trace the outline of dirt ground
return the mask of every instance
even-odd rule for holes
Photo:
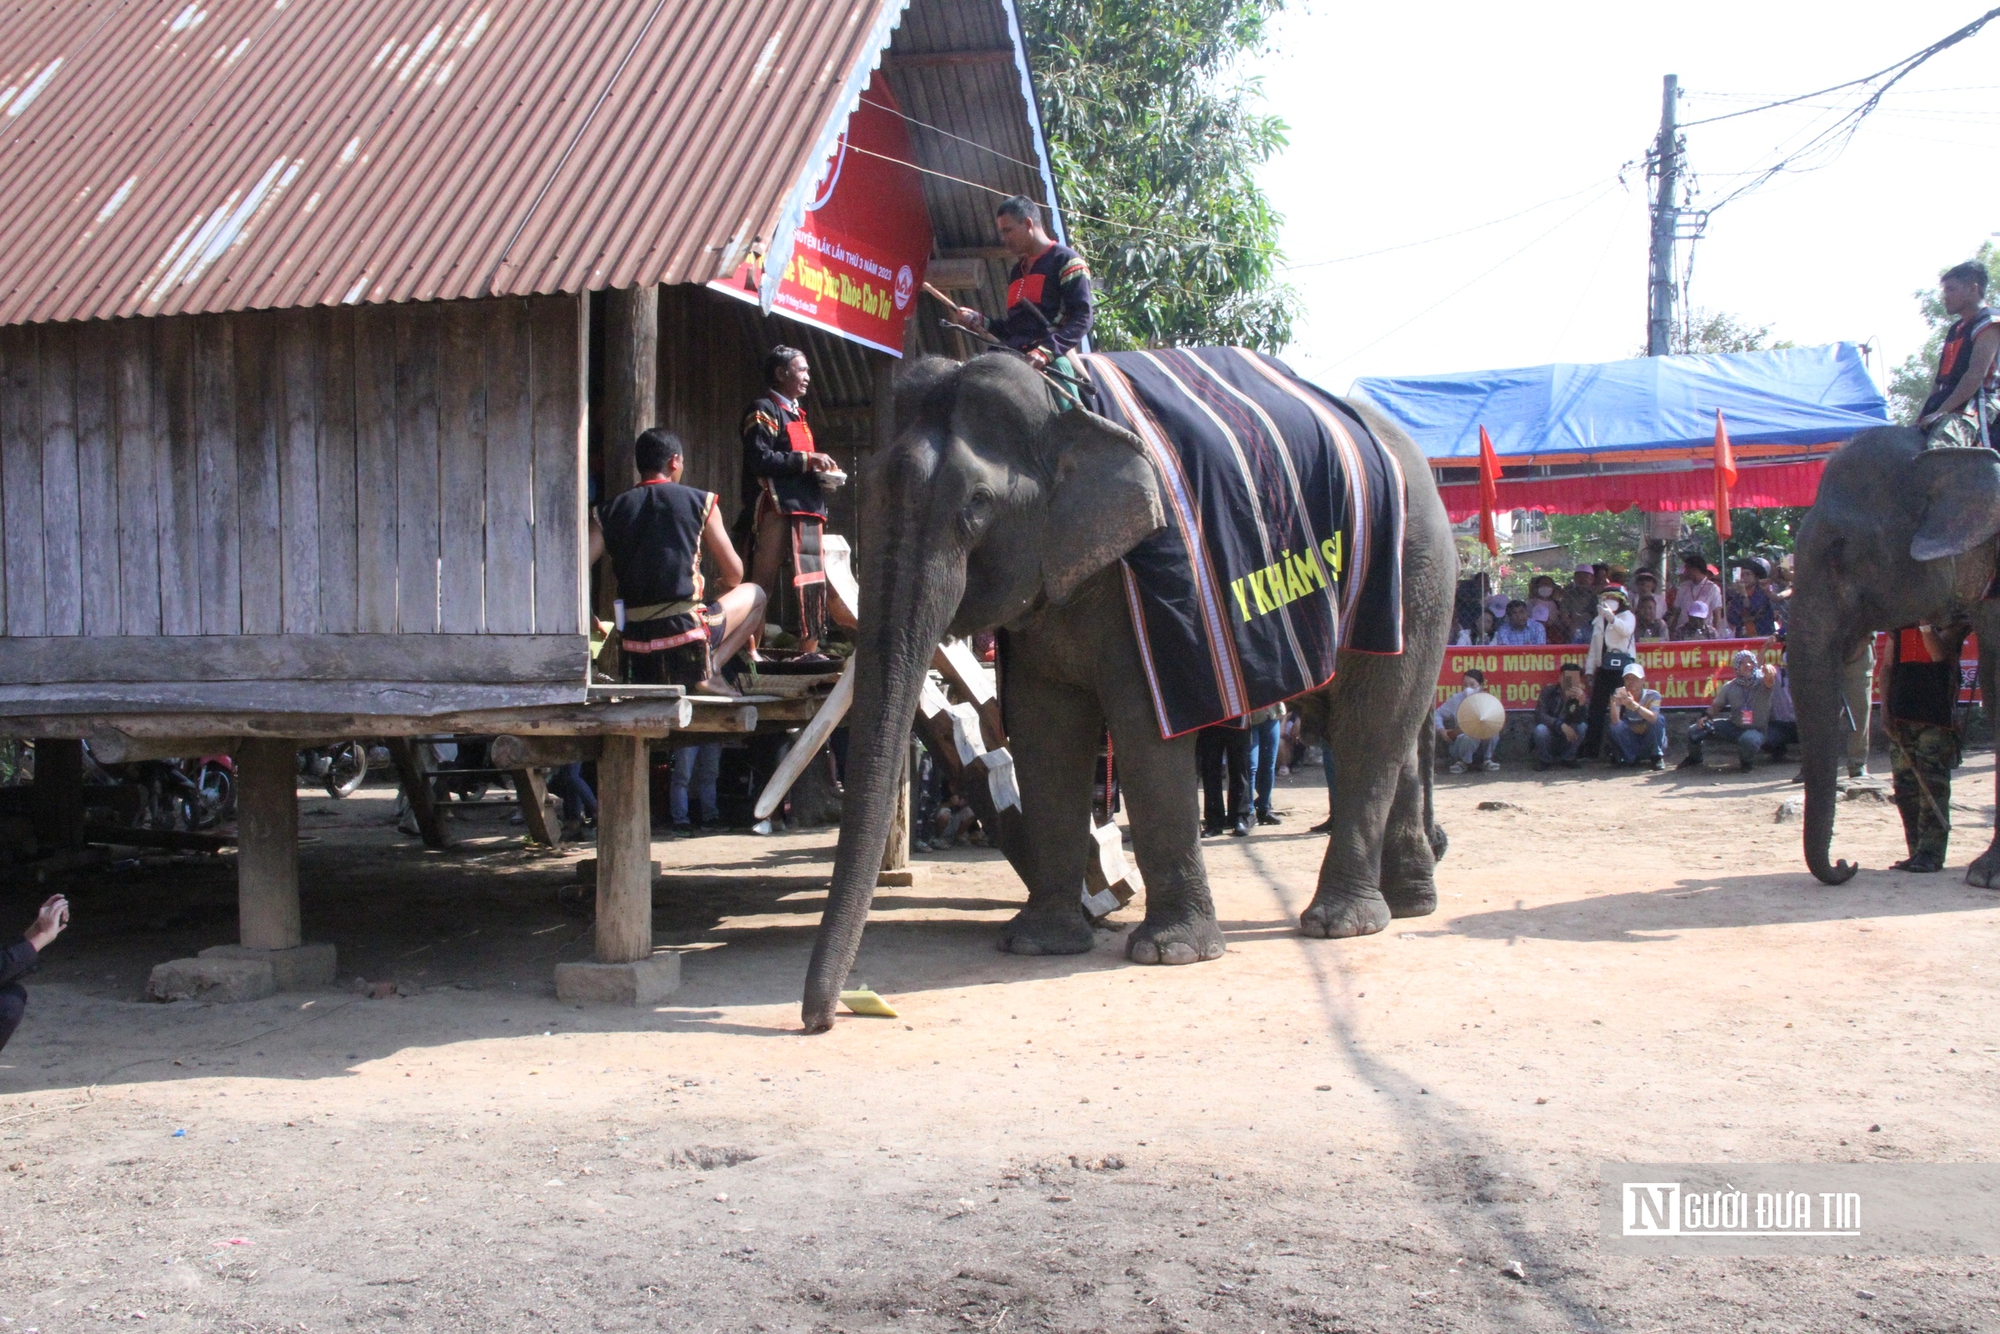
[[[530,855],[497,806],[468,815],[466,851],[432,855],[392,831],[386,787],[337,803],[303,793],[307,936],[340,945],[341,988],[238,1005],[142,1004],[149,966],[234,937],[233,874],[226,861],[107,868],[68,882],[78,920],[33,982],[29,1017],[0,1064],[0,1330],[53,1332],[127,1323],[155,1330],[1284,1331],[2000,1329],[2000,1269],[1991,1258],[1643,1259],[1605,1255],[1596,1240],[1599,1163],[1610,1161],[1974,1161],[1995,1156],[2000,896],[1960,881],[1992,818],[1993,758],[1982,752],[1963,769],[1951,873],[1918,878],[1883,870],[1902,841],[1891,806],[1845,803],[1836,848],[1871,868],[1837,889],[1803,873],[1797,823],[1773,823],[1792,765],[1755,773],[1522,772],[1440,779],[1438,808],[1452,839],[1438,913],[1350,943],[1298,937],[1324,841],[1304,832],[1326,809],[1312,774],[1289,779],[1284,826],[1206,845],[1230,953],[1210,965],[1146,970],[1122,960],[1127,911],[1087,957],[1026,959],[995,953],[993,931],[1024,896],[1005,863],[980,849],[924,858],[916,888],[882,893],[855,978],[892,998],[899,1020],[846,1018],[828,1036],[802,1037],[796,1008],[835,831],[660,842],[659,939],[684,949],[684,988],[656,1010],[572,1009],[553,999],[552,965],[588,954],[588,922],[561,897],[573,858]],[[366,1000],[347,986],[357,976],[421,988],[409,998]],[[13,883],[0,907],[25,923],[45,886]]]

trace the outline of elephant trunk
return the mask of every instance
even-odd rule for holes
[[[1858,717],[1850,724],[1843,691],[1843,679],[1849,648],[1843,636],[1820,629],[1801,635],[1795,627],[1787,646],[1788,675],[1799,731],[1805,785],[1804,850],[1809,869],[1821,881],[1832,886],[1846,882],[1859,870],[1857,864],[1829,859],[1836,809],[1838,767],[1844,758],[1850,727],[1861,723]],[[1827,617],[1802,615],[1795,611],[1793,626],[1819,623]]]
[[[839,994],[854,963],[878,878],[916,708],[938,643],[962,592],[964,574],[925,560],[892,527],[876,559],[864,561],[856,645],[856,691],[848,722],[850,733],[842,819],[830,891],[809,967],[802,1006],[802,1021],[808,1034],[830,1029]]]

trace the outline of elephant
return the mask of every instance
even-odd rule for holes
[[[1786,635],[1787,671],[1799,729],[1805,783],[1804,854],[1811,873],[1827,885],[1844,883],[1860,869],[1853,862],[1830,860],[1839,768],[1851,727],[1843,711],[1842,670],[1875,632],[1918,624],[1972,625],[1981,645],[1979,676],[1982,699],[1996,700],[1996,646],[2000,646],[2000,602],[1985,597],[1995,569],[1995,536],[2000,533],[2000,455],[1983,448],[1925,449],[1921,435],[1907,427],[1887,426],[1862,431],[1832,455],[1796,541],[1794,590]],[[2000,884],[2000,839],[1969,866],[1966,881],[1986,888]]]
[[[883,853],[901,763],[932,654],[941,640],[999,628],[1006,637],[1001,701],[1021,797],[1022,846],[1009,852],[1029,891],[1028,904],[1001,930],[1000,948],[1023,955],[1085,953],[1096,939],[1080,900],[1098,740],[1109,726],[1145,892],[1144,921],[1129,934],[1128,957],[1142,964],[1180,964],[1216,959],[1225,951],[1200,852],[1194,735],[1164,740],[1154,714],[1119,570],[1119,558],[1166,523],[1161,478],[1138,437],[1086,409],[1058,410],[1045,381],[1020,358],[995,353],[963,363],[927,357],[897,377],[894,440],[860,470],[859,616],[846,790],[831,887],[806,979],[802,1016],[808,1033],[830,1028],[837,996],[856,957]],[[1339,782],[1330,844],[1300,928],[1310,937],[1353,937],[1381,931],[1392,918],[1434,912],[1429,716],[1447,637],[1458,561],[1448,520],[1422,454],[1400,427],[1372,412],[1364,420],[1396,455],[1409,482],[1402,573],[1404,651],[1395,657],[1341,653],[1327,695]]]

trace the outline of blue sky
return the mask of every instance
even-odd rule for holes
[[[1283,247],[1308,311],[1287,357],[1305,374],[1339,392],[1358,377],[1620,358],[1641,350],[1645,332],[1646,182],[1639,162],[1658,126],[1662,74],[1680,75],[1684,122],[1868,74],[1978,16],[1979,4],[1681,4],[1591,4],[1350,6],[1310,0],[1281,19],[1272,52],[1247,67],[1291,129],[1291,148],[1261,176],[1285,220]],[[1900,83],[1843,153],[1815,172],[1781,176],[1716,211],[1694,258],[1693,304],[1734,313],[1798,343],[1873,341],[1891,365],[1913,352],[1925,333],[1910,294],[2000,228],[2000,20]],[[1838,114],[1829,98],[1687,131],[1701,204],[1717,202],[1778,148]],[[1347,258],[1475,227],[1464,235],[1360,259]]]

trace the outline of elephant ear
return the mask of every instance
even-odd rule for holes
[[[2000,535],[2000,455],[1986,448],[1939,448],[1924,451],[1911,460],[1918,486],[1927,497],[1923,518],[1909,548],[1913,560],[1926,561],[1961,555]]]
[[[1045,440],[1053,461],[1053,487],[1041,565],[1044,591],[1050,604],[1063,605],[1084,581],[1167,524],[1156,470],[1140,438],[1100,416],[1079,408],[1058,414],[1048,427]]]

